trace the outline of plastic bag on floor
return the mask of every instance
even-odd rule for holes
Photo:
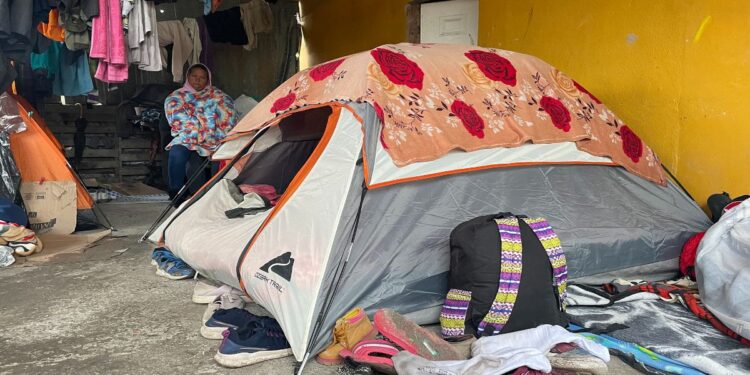
[[[13,249],[7,246],[0,246],[0,267],[6,267],[12,265],[15,261],[15,259],[13,255]]]

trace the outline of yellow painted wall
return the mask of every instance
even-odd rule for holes
[[[479,0],[479,44],[536,55],[567,73],[596,95],[626,122],[648,143],[700,204],[704,205],[709,194],[724,190],[734,196],[750,192],[750,31],[750,1],[744,0],[498,0]]]
[[[406,42],[406,18],[405,7],[409,0],[300,0],[304,45],[300,56],[301,69],[342,56],[370,49],[383,44]]]

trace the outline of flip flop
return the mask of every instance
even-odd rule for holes
[[[390,309],[379,309],[374,316],[374,323],[379,332],[398,346],[411,353],[432,361],[455,360],[463,360],[467,359],[448,342],[444,340],[432,331],[426,329],[407,319],[403,316]]]

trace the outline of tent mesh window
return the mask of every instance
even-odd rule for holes
[[[281,138],[279,142],[262,151],[249,154],[248,159],[233,182],[237,184],[265,184],[273,186],[279,194],[283,194],[293,179],[312,154],[322,137],[327,125],[328,119],[332,112],[331,107],[321,107],[295,113],[281,120],[278,126],[281,133]]]

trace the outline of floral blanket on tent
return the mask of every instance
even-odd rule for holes
[[[636,134],[593,95],[571,78],[538,58],[515,52],[470,46],[427,44],[398,44],[382,46],[369,51],[348,56],[299,72],[261,101],[231,132],[237,134],[261,128],[277,117],[305,106],[336,101],[369,102],[375,109],[382,125],[381,142],[396,165],[401,166],[416,162],[434,160],[454,149],[470,151],[495,147],[514,147],[529,142],[538,143],[575,142],[580,150],[610,159],[635,174],[664,186],[666,182],[658,157]]]

